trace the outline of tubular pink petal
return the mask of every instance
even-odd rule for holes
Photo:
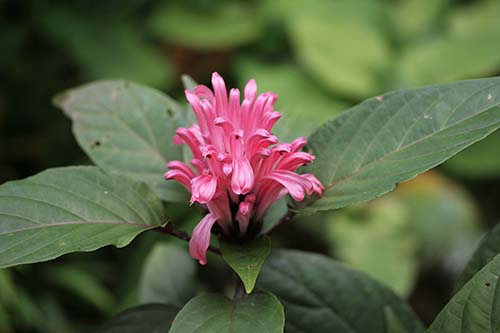
[[[308,194],[322,195],[323,187],[317,178],[310,174],[300,175],[294,172],[298,168],[313,161],[315,156],[299,150],[307,143],[305,138],[299,138],[290,143],[280,143],[277,137],[270,131],[281,115],[273,109],[278,96],[272,92],[266,92],[258,95],[255,79],[249,80],[245,87],[243,101],[240,103],[240,90],[231,88],[228,95],[224,81],[219,74],[213,72],[212,79],[213,93],[208,87],[201,85],[184,93],[196,116],[197,123],[188,128],[178,128],[173,140],[177,144],[186,144],[192,152],[191,167],[180,161],[173,161],[167,164],[169,170],[163,177],[178,181],[191,192],[191,203],[198,202],[208,209],[226,234],[231,235],[237,229],[243,236],[247,231],[248,225],[254,221],[259,225],[267,210],[277,200],[289,192],[293,199],[300,201]],[[197,255],[201,262],[207,249]],[[235,226],[233,219],[237,219],[238,227]]]
[[[310,185],[308,180],[303,178],[299,175],[291,171],[285,170],[275,170],[265,177],[265,178],[274,180],[284,186],[295,201],[302,201],[305,196],[305,189]]]
[[[192,235],[191,239],[189,243],[189,250],[190,254],[193,258],[198,260],[201,265],[205,265],[207,262],[206,257],[206,253],[210,244],[211,229],[217,220],[216,216],[212,214],[207,214],[197,225],[194,229]]]
[[[192,190],[191,203],[196,202],[203,204],[205,204],[210,201],[214,197],[217,186],[217,178],[209,174],[203,174],[197,177],[196,177],[191,180],[191,192]]]
[[[199,85],[195,87],[194,88],[193,92],[197,95],[199,99],[208,99],[206,100],[212,101],[214,98],[214,96],[212,92],[207,86],[203,85]]]
[[[253,101],[255,99],[257,92],[257,88],[256,81],[253,79],[252,79],[247,82],[247,83],[244,90],[244,98],[249,101]]]
[[[247,194],[252,189],[254,182],[254,173],[252,168],[247,158],[242,159],[233,161],[233,169],[231,183],[231,187],[233,192],[238,195],[243,194]]]
[[[227,111],[228,103],[227,92],[224,80],[216,71],[212,75],[212,85],[214,89],[215,95],[216,106],[217,116],[227,116]]]
[[[167,165],[168,168],[170,169],[183,171],[187,176],[191,178],[195,177],[195,175],[192,169],[187,165],[183,162],[173,160],[175,161],[170,161]]]
[[[191,191],[191,178],[182,171],[178,170],[169,170],[169,171],[165,173],[163,177],[167,180],[174,179],[184,186],[188,191]]]

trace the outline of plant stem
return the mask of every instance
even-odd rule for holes
[[[187,232],[178,230],[174,230],[172,223],[168,223],[167,226],[163,227],[157,227],[151,230],[170,235],[182,240],[189,242],[191,238]],[[216,254],[221,255],[221,251],[218,247],[209,246],[207,251],[210,251]]]

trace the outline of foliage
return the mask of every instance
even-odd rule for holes
[[[0,3],[0,35],[5,51],[0,54],[0,178],[11,181],[0,186],[0,267],[0,294],[0,331],[55,332],[114,332],[266,331],[273,332],[422,332],[427,325],[430,332],[491,332],[498,327],[498,226],[492,229],[469,259],[483,225],[499,222],[496,191],[500,171],[498,155],[500,116],[500,78],[450,82],[499,75],[500,7],[498,1],[398,0],[365,1],[293,0],[228,1],[224,0],[128,0],[90,4],[84,1],[18,2],[8,0]],[[191,158],[170,140],[178,126],[188,126],[193,119],[181,96],[180,74],[188,72],[187,86],[205,81],[212,70],[221,71],[240,86],[255,77],[261,91],[275,90],[280,98],[276,107],[283,113],[275,134],[287,142],[299,136],[309,137],[307,148],[317,159],[306,171],[316,174],[326,186],[325,196],[294,205],[284,198],[275,204],[264,219],[259,241],[213,242],[223,257],[211,256],[207,267],[199,267],[189,256],[184,244],[163,241],[172,230],[190,233],[201,212],[189,206],[185,190],[161,177],[169,160]],[[430,326],[436,313],[426,314],[418,305],[430,294],[421,288],[428,271],[445,275],[447,287],[460,272],[454,297],[443,290],[448,303]],[[87,157],[83,156],[70,136],[69,123],[48,104],[51,96],[64,87],[76,86],[53,99],[69,118],[76,141]],[[87,164],[91,161],[95,166],[42,169],[67,164]],[[273,248],[287,247],[329,254],[338,262],[317,253]],[[444,168],[410,179],[444,162]],[[405,302],[416,308],[423,324]],[[105,245],[128,246],[119,250]],[[21,264],[48,261],[34,265]]]

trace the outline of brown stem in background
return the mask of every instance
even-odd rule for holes
[[[164,227],[157,227],[153,229],[152,230],[165,234],[170,235],[182,240],[189,242],[191,238],[187,232],[178,230],[174,230],[173,226],[170,222]],[[209,246],[208,251],[210,251],[216,254],[221,255],[221,251],[218,247]]]

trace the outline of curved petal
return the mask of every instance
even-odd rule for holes
[[[254,184],[254,173],[249,161],[245,158],[239,160],[235,160],[233,166],[233,170],[231,182],[231,187],[233,192],[238,195],[243,194],[247,194],[252,188]]]
[[[192,194],[191,199],[191,203],[196,201],[202,204],[205,204],[213,198],[215,194],[217,186],[217,178],[210,174],[203,174],[196,177],[191,180],[191,190]]]
[[[210,243],[210,235],[211,229],[217,219],[214,214],[207,214],[198,224],[194,229],[191,239],[189,243],[189,253],[193,258],[198,260],[201,265],[205,265],[207,262],[206,257],[206,253]]]

